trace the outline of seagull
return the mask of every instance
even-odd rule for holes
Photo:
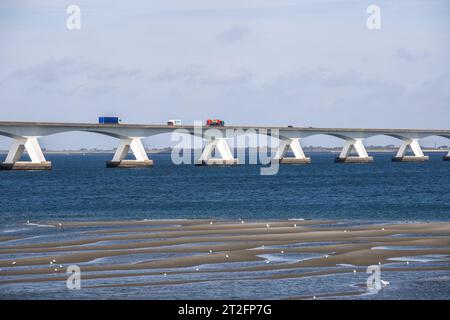
[[[380,229],[383,231],[386,229],[384,228]]]
[[[270,263],[270,260],[266,260],[266,264]]]
[[[316,296],[313,296],[313,300],[317,299],[316,298]]]
[[[381,262],[378,262],[379,265],[381,265]]]
[[[224,256],[227,258],[229,258],[229,255],[227,254]]]
[[[265,247],[263,244],[262,246],[263,250]]]
[[[266,227],[269,228],[271,226],[268,224],[266,224]]]
[[[51,260],[55,263],[57,261],[55,259]]]
[[[162,274],[164,275],[165,278],[167,275],[167,273]]]
[[[30,220],[27,220],[27,224],[30,224]]]
[[[53,261],[50,261],[50,265],[53,265]]]
[[[409,265],[409,261],[406,261],[406,264]]]
[[[284,254],[284,252],[285,251],[281,250],[281,254]]]
[[[386,286],[390,284],[389,281],[381,280],[380,281],[383,286]]]
[[[323,257],[327,258],[330,256],[326,255]]]
[[[348,230],[344,230],[344,233],[348,232],[346,231]]]
[[[210,249],[209,252],[210,253],[214,252]]]
[[[353,273],[356,273],[357,272],[355,268],[353,271]]]
[[[244,224],[244,222],[245,221],[241,220],[241,224]]]
[[[62,227],[62,223],[58,223],[58,226],[61,227]]]
[[[58,267],[63,268],[63,266],[61,265]]]
[[[210,224],[211,225],[214,223],[211,221]]]
[[[53,270],[56,272],[59,270],[56,268]]]
[[[297,227],[297,224],[294,224],[294,227]]]
[[[194,269],[197,271],[199,271],[199,268]]]
[[[16,261],[14,261],[13,260],[12,265],[15,265],[16,263]]]

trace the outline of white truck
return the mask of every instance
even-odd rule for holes
[[[168,120],[167,123],[167,125],[171,126],[180,125],[181,125],[181,120]]]

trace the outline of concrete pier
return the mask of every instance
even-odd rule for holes
[[[359,157],[356,156],[352,157],[344,157],[346,158],[336,157],[335,159],[335,163],[368,163],[373,162],[373,158],[372,156],[364,157]]]
[[[311,163],[311,159],[305,156],[300,142],[301,138],[283,138],[280,142],[275,155],[273,159],[274,160],[278,159],[278,164],[307,164]],[[294,156],[292,157],[285,157],[285,156],[290,148]]]
[[[418,139],[403,139],[403,143],[400,147],[397,153],[392,159],[392,161],[397,162],[421,162],[429,160],[429,157],[424,155]],[[414,155],[408,156],[407,157],[406,153],[408,149],[410,149]]]
[[[406,156],[398,157],[396,156],[392,158],[392,161],[397,162],[423,162],[429,160],[429,156]]]
[[[153,165],[153,160],[148,159],[150,160],[137,161],[139,160],[124,160],[116,161],[112,160],[110,161],[106,161],[106,167],[109,168],[139,168],[152,167]]]
[[[367,151],[364,146],[362,138],[350,138],[345,138],[345,143],[341,152],[338,157],[335,158],[335,163],[366,163],[373,162],[373,157],[368,155]],[[350,156],[352,148],[356,151],[357,156]]]
[[[233,154],[228,145],[225,138],[213,138],[208,141],[204,147],[200,159],[195,161],[195,165],[238,165],[238,159],[234,158]]]
[[[122,137],[114,155],[112,160],[106,162],[106,168],[138,168],[153,167],[153,160],[149,159],[146,153],[142,143],[142,138],[138,137]],[[125,158],[130,150],[136,159],[134,160],[125,160]]]
[[[0,170],[51,170],[52,166],[50,161],[37,162],[23,161],[17,161],[13,163],[0,163]]]
[[[51,162],[46,160],[43,153],[38,141],[38,136],[17,136],[13,138],[13,142],[8,153],[4,162],[0,164],[0,170],[51,170]],[[20,161],[20,159],[25,150],[30,158],[30,161]]]
[[[311,159],[309,157],[301,158],[288,157],[286,158],[281,158],[279,161],[280,164],[309,164],[311,163]]]

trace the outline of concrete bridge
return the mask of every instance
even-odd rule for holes
[[[272,160],[284,164],[301,164],[310,163],[310,158],[305,156],[301,144],[301,139],[307,137],[320,134],[338,137],[344,141],[344,145],[340,155],[336,158],[336,162],[355,163],[373,162],[373,157],[369,156],[363,143],[364,139],[374,136],[383,135],[394,137],[403,142],[392,161],[425,161],[429,159],[423,152],[419,143],[420,139],[430,136],[438,136],[450,138],[450,130],[398,129],[335,128],[250,126],[200,127],[189,125],[170,126],[166,125],[111,124],[33,122],[0,122],[0,135],[12,138],[13,142],[4,162],[0,163],[0,169],[32,170],[39,169],[51,169],[51,162],[46,161],[37,138],[65,132],[80,131],[96,133],[113,137],[119,140],[118,146],[112,160],[107,162],[107,167],[145,167],[153,165],[153,161],[148,158],[142,143],[143,138],[182,129],[188,134],[203,137],[206,141],[201,157],[197,160],[196,164],[236,164],[237,160],[233,156],[225,137],[225,132],[233,131],[238,135],[249,131],[262,132],[277,132],[280,140],[278,149]],[[19,161],[25,149],[30,157],[31,161]],[[135,160],[124,160],[129,150],[133,153]],[[211,130],[222,133],[221,137],[206,134]],[[293,151],[294,157],[285,157],[289,149]],[[213,157],[214,149],[220,153],[220,157]],[[443,160],[450,160],[450,150]],[[408,148],[412,151],[413,155],[406,155]],[[355,156],[350,155],[353,149],[357,152]]]

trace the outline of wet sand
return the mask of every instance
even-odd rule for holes
[[[372,224],[353,226],[343,226],[335,221],[291,220],[261,221],[220,221],[203,219],[199,220],[72,222],[41,222],[50,227],[40,227],[38,231],[44,236],[35,241],[21,240],[14,236],[0,238],[0,285],[61,281],[67,281],[66,267],[70,265],[80,265],[84,279],[124,279],[113,284],[97,284],[90,287],[157,286],[165,286],[214,280],[214,273],[228,273],[230,279],[284,279],[354,272],[365,272],[368,265],[387,265],[396,262],[388,259],[409,256],[438,255],[450,258],[450,222],[394,224]],[[449,270],[448,266],[432,267],[414,267],[402,262],[383,270],[387,272]],[[208,279],[170,280],[170,274],[190,274],[208,275]],[[129,281],[130,277],[164,274],[162,281]],[[74,232],[74,239],[56,240],[55,231],[64,234]],[[285,255],[310,255],[306,259],[282,260]],[[52,239],[45,239],[45,234],[52,229]],[[221,268],[204,268],[215,263]],[[264,271],[278,271],[265,276]],[[244,278],[240,272],[248,272]],[[153,256],[157,258],[142,258]],[[379,249],[374,247],[388,247]]]

